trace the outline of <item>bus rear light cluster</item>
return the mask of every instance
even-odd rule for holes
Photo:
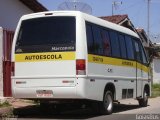
[[[83,59],[77,59],[76,62],[76,75],[86,75],[86,61]]]

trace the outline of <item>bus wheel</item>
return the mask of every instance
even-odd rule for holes
[[[108,91],[107,90],[104,94],[104,96],[103,100],[100,104],[100,110],[101,114],[112,114],[113,108],[113,97],[112,92]]]
[[[141,107],[147,107],[148,103],[148,97],[147,92],[144,88],[143,97],[143,98],[138,100],[140,108]]]

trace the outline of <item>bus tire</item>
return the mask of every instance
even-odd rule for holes
[[[147,107],[148,103],[148,97],[146,89],[144,89],[143,94],[143,98],[138,100],[140,108],[141,107]]]
[[[108,91],[105,91],[104,95],[103,100],[104,101],[100,102],[100,113],[102,114],[106,114],[107,115],[112,114],[113,108],[113,97],[112,92],[107,90]]]

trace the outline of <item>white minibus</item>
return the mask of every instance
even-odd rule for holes
[[[38,100],[43,103],[44,102],[57,101],[54,103],[68,101],[92,101],[89,103],[94,103],[101,114],[111,114],[113,110],[113,102],[119,100],[132,98],[139,100],[139,105],[144,107],[147,106],[149,96],[151,95],[150,88],[151,83],[148,62],[144,48],[138,35],[129,29],[87,14],[77,11],[49,11],[47,12],[41,12],[22,16],[17,26],[13,42],[12,51],[12,91],[13,97]]]

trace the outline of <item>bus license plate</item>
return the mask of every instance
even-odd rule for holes
[[[37,90],[36,93],[37,93],[37,97],[53,97],[53,93],[52,90]]]

